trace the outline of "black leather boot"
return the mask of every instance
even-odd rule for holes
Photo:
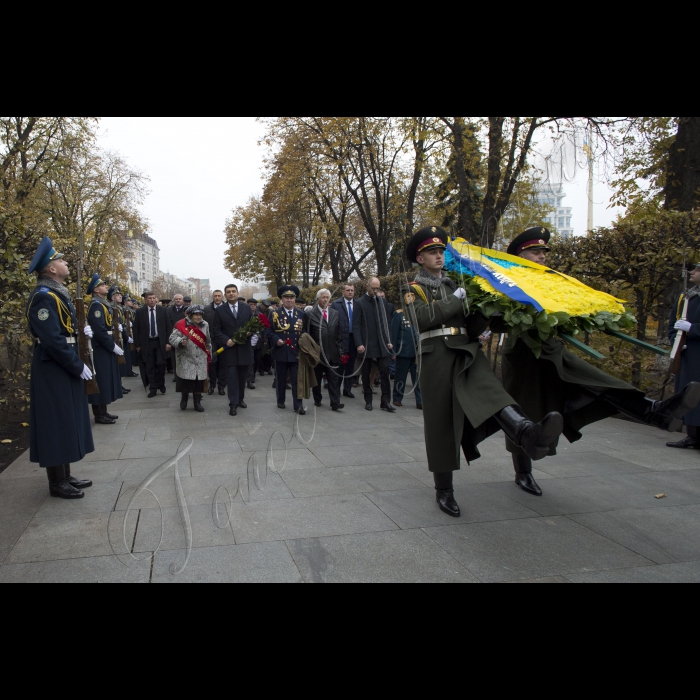
[[[647,424],[669,432],[676,432],[681,429],[685,415],[697,407],[700,402],[700,383],[692,382],[684,390],[664,402],[656,401],[646,398],[640,400],[634,397],[629,401],[622,395],[608,394],[604,395],[603,399],[622,413]]]
[[[564,427],[564,420],[560,413],[550,413],[540,423],[535,423],[528,418],[518,406],[509,406],[495,416],[503,431],[511,441],[519,447],[534,461],[540,461],[549,455],[551,445],[562,435]]]
[[[529,457],[513,454],[513,461],[516,474],[515,483],[524,491],[535,496],[541,497],[544,494],[532,475],[532,461]]]
[[[451,517],[456,518],[461,518],[461,511],[454,497],[453,478],[453,472],[439,474],[434,474],[437,503],[442,511]]]
[[[65,473],[65,467],[63,465],[56,467],[47,468],[47,474],[49,482],[50,496],[67,500],[78,500],[84,498],[85,494],[73,486],[67,481]]]
[[[180,405],[181,410],[185,411],[186,410],[187,410],[189,398],[189,394],[185,393],[183,393]]]
[[[201,413],[206,412],[201,403],[202,397],[202,395],[201,394],[195,394],[193,395],[194,403],[194,407],[196,412]]]
[[[116,421],[119,419],[119,416],[109,414],[107,411],[107,406],[102,406],[102,415],[111,420]]]
[[[678,449],[693,449],[697,450],[700,449],[699,429],[695,426],[687,426],[687,437],[678,442],[671,442],[667,443],[667,447]]]
[[[208,395],[210,396],[214,395],[215,391],[216,391],[216,387],[212,385],[210,385],[210,387],[208,391]]]
[[[93,413],[95,417],[95,424],[100,425],[113,425],[117,422],[113,419],[109,418],[106,414],[106,406],[93,406]]]
[[[66,479],[75,489],[82,490],[93,486],[93,482],[88,480],[80,480],[75,478],[71,476],[71,467],[68,463],[64,468]]]

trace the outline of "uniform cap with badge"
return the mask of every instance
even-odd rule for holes
[[[278,295],[281,299],[286,298],[298,298],[301,293],[298,287],[291,285],[284,285],[278,289]]]
[[[99,274],[94,274],[89,285],[88,284],[87,293],[88,295],[92,295],[96,288],[106,284],[101,278]]]
[[[45,269],[54,260],[62,259],[64,255],[56,251],[50,238],[45,237],[40,244],[29,268],[29,273],[39,273]]]
[[[516,257],[526,250],[544,250],[550,253],[549,243],[551,239],[551,232],[545,228],[539,227],[529,229],[517,237],[510,245],[507,251],[508,254]]]
[[[443,229],[439,227],[427,227],[417,232],[411,239],[407,246],[406,253],[408,260],[412,263],[417,264],[417,257],[422,253],[427,251],[436,249],[445,250],[449,239],[447,232]]]

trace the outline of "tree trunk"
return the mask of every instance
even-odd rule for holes
[[[666,188],[665,193],[666,197],[665,206],[667,210],[691,211],[700,204],[700,117],[679,117],[679,127],[677,136],[670,153],[669,158]]]

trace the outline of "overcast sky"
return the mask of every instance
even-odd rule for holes
[[[214,288],[221,288],[232,279],[223,264],[225,246],[223,230],[226,220],[235,206],[244,204],[250,196],[261,193],[263,148],[257,145],[264,131],[254,117],[104,117],[101,122],[100,141],[104,148],[118,152],[133,166],[150,176],[150,194],[142,208],[161,250],[161,267],[163,271],[183,277],[210,278]],[[564,205],[573,207],[573,225],[577,234],[585,233],[587,223],[587,173],[578,171],[573,182],[564,184],[568,196]],[[608,225],[617,214],[607,209],[610,191],[604,183],[596,186],[596,226]]]

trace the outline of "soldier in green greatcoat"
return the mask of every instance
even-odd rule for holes
[[[481,349],[479,338],[490,322],[478,312],[468,314],[465,310],[466,292],[443,273],[448,235],[442,228],[425,228],[414,236],[407,247],[408,259],[422,268],[413,283],[404,290],[405,310],[420,333],[418,361],[423,398],[425,429],[429,468],[434,475],[438,506],[451,517],[460,517],[461,513],[454,497],[453,472],[460,470],[460,447],[469,462],[479,459],[478,445],[487,438],[501,430],[533,460],[542,459],[549,454],[549,445],[557,440],[563,430],[563,417],[555,412],[543,417],[540,423],[532,422],[499,383]]]
[[[681,427],[683,416],[700,403],[700,384],[691,384],[680,393],[665,402],[654,401],[631,385],[605,373],[567,350],[562,340],[551,338],[542,344],[542,354],[539,360],[522,339],[506,343],[502,363],[504,388],[534,421],[554,411],[564,415],[564,436],[572,443],[582,439],[581,430],[586,426],[621,413],[647,424],[674,433]],[[551,235],[548,230],[541,228],[528,229],[509,245],[508,253],[545,266]],[[516,484],[531,495],[542,496],[542,491],[532,475],[532,460],[512,440],[507,440],[507,450],[512,453],[516,476]],[[501,324],[492,324],[492,331],[507,332],[507,328]],[[558,439],[551,444],[549,455],[555,457],[558,444]]]

